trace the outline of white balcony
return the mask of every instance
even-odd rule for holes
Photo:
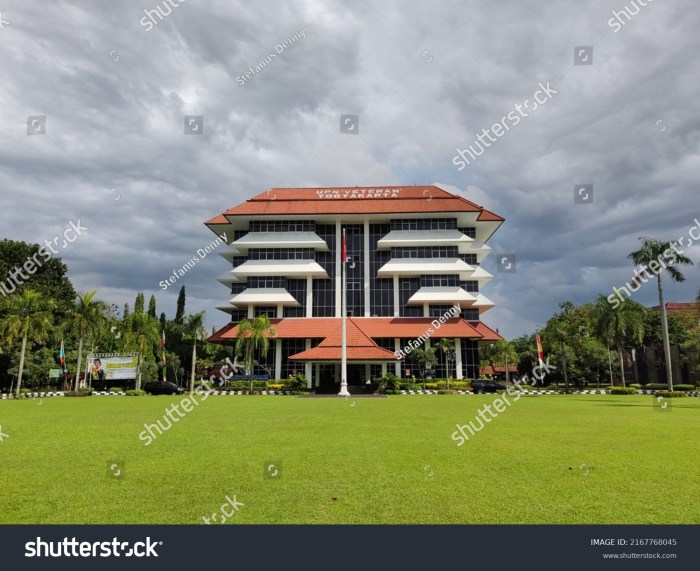
[[[230,270],[217,278],[216,280],[230,288],[231,284],[241,282]]]
[[[459,253],[465,253],[469,251],[467,246],[474,240],[454,228],[449,230],[424,230],[412,231],[398,230],[392,231],[378,241],[377,246],[377,250],[385,250],[395,247],[418,247],[441,246],[459,246]]]
[[[378,270],[378,277],[383,278],[396,276],[403,277],[418,277],[422,275],[450,275],[457,274],[462,281],[476,278],[469,277],[475,272],[475,267],[468,264],[457,258],[393,258]]]
[[[493,302],[483,294],[479,293],[476,298],[476,301],[468,307],[478,309],[480,314],[487,311],[496,305]]]
[[[220,249],[218,253],[230,262],[232,262],[233,258],[241,255],[242,253],[232,245],[227,245]]]
[[[245,253],[252,248],[311,248],[317,251],[328,251],[329,249],[325,241],[313,232],[273,232],[269,233],[261,232],[252,232],[245,235],[231,244],[240,251]]]
[[[271,305],[279,305],[287,307],[297,307],[301,305],[285,288],[247,288],[247,289],[231,298],[230,303],[238,307],[242,307],[262,305],[266,306]]]
[[[237,267],[233,269],[231,273],[242,280],[250,276],[256,277],[271,276],[280,276],[290,278],[312,277],[313,278],[329,278],[326,272],[316,261],[300,259],[302,260],[249,260]]]
[[[450,305],[464,307],[470,307],[478,298],[460,287],[454,287],[426,286],[419,289],[408,301],[408,305],[420,305],[429,304]]]

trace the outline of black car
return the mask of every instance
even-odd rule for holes
[[[175,394],[179,395],[184,393],[186,389],[170,382],[163,382],[159,381],[157,382],[151,382],[144,384],[143,389],[147,394],[158,395],[166,394],[167,395],[171,395]]]
[[[507,388],[505,386],[493,380],[483,379],[476,379],[471,384],[472,392],[480,394],[489,393],[495,393],[500,390],[504,390]]]

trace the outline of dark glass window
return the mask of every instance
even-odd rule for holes
[[[317,263],[328,273],[329,279],[313,279],[313,317],[331,317],[335,316],[335,258],[336,253],[335,242],[335,225],[319,225],[316,226],[316,233],[325,241],[329,248],[329,252],[318,252],[316,258]]]
[[[390,229],[390,224],[370,224],[370,235],[369,239],[370,259],[370,275],[369,279],[370,285],[370,315],[375,316],[393,316],[393,278],[381,278],[377,277],[379,269],[389,261],[391,256],[390,251],[386,250],[378,251],[377,246],[378,241],[388,233]]]

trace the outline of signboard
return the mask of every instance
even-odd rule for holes
[[[62,370],[60,369],[50,369],[49,372],[49,378],[52,379],[56,379],[60,378],[60,377]]]
[[[138,371],[138,353],[132,353],[130,354],[92,354],[88,356],[87,365],[87,376],[92,380],[136,379]]]

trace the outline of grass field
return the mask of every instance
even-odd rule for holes
[[[211,396],[147,447],[138,436],[145,424],[162,418],[165,408],[182,397],[101,397],[0,401],[0,425],[5,436],[0,444],[0,523],[201,523],[231,497],[244,504],[228,523],[525,523],[617,523],[658,524],[700,523],[700,398],[675,399],[670,413],[653,410],[650,396],[575,395],[522,397],[459,448],[450,437],[457,423],[465,425],[492,396],[430,396],[394,396],[387,399],[311,399],[277,396]],[[126,462],[118,479],[107,468],[112,459]],[[264,467],[273,462],[279,474],[272,478]]]

